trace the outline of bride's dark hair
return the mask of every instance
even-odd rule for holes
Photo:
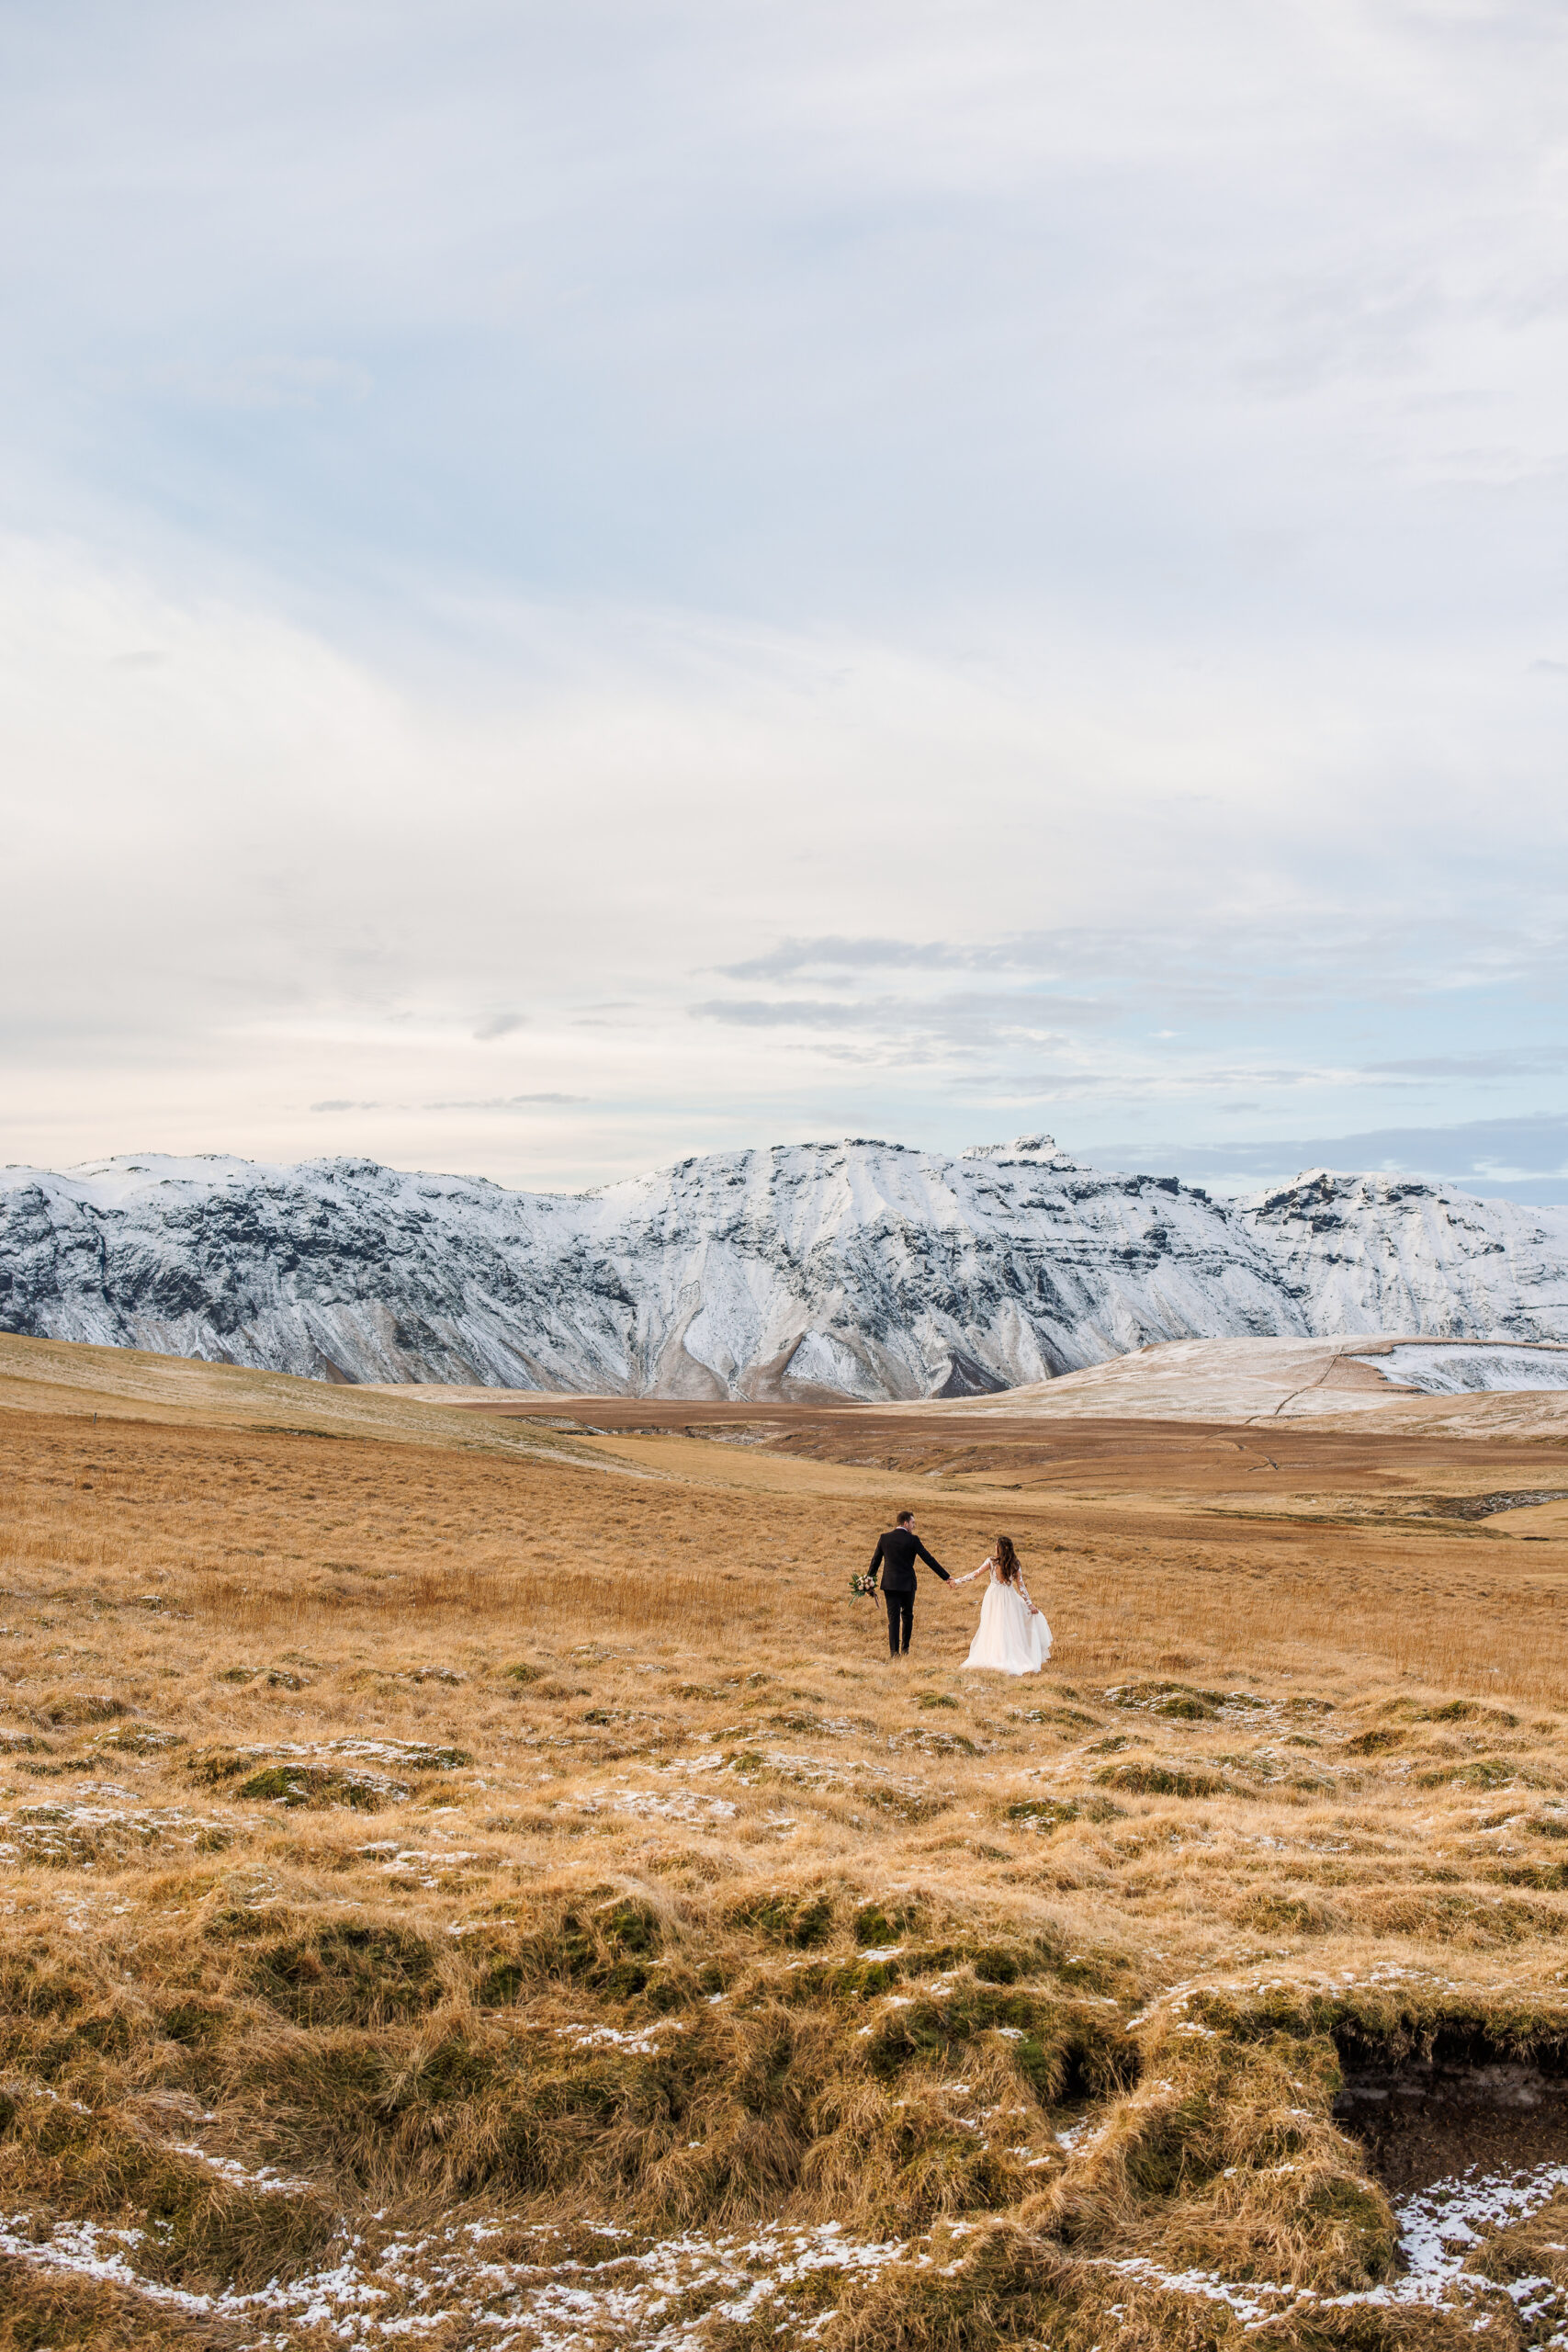
[[[993,1555],[994,1563],[999,1576],[1005,1583],[1013,1584],[1020,1580],[1021,1566],[1013,1542],[1005,1535],[997,1538]]]

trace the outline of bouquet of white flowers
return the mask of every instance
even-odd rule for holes
[[[852,1575],[849,1580],[852,1598],[857,1600],[863,1597],[875,1598],[877,1591],[876,1573],[873,1568]]]

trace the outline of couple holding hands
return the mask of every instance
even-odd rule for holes
[[[1052,1634],[1045,1618],[1028,1594],[1013,1542],[1004,1535],[997,1538],[992,1554],[968,1575],[954,1579],[929,1552],[915,1532],[913,1511],[899,1511],[895,1526],[880,1537],[865,1577],[852,1580],[855,1590],[874,1595],[880,1570],[882,1593],[886,1606],[890,1653],[894,1657],[908,1654],[917,1582],[915,1562],[921,1559],[942,1581],[963,1585],[989,1573],[978,1626],[964,1667],[1015,1674],[1038,1672],[1051,1653]]]

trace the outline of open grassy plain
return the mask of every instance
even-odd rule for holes
[[[1449,1438],[1398,1429],[1013,1419],[988,1409],[636,1407],[553,1399],[510,1416],[106,1351],[0,1340],[0,2346],[660,2347],[850,2347],[1514,2345],[1568,2342],[1568,1532],[1562,1435]],[[1009,1531],[1058,1644],[1045,1676],[1017,1684],[960,1671],[979,1598],[922,1581],[911,1661],[888,1663],[881,1614],[846,1594],[879,1529],[907,1503],[938,1557],[964,1569]]]

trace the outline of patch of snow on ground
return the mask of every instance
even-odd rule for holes
[[[170,2143],[175,2152],[203,2164],[233,2187],[293,2196],[308,2193],[313,2185],[302,2177],[282,2173],[270,2165],[255,2170],[248,2169],[235,2160],[212,2154],[196,2143]]]
[[[1481,2174],[1473,2167],[1457,2178],[1443,2180],[1396,2203],[1402,2256],[1408,2268],[1392,2287],[1373,2290],[1373,2299],[1406,2301],[1433,2301],[1455,2285],[1483,2289],[1493,2284],[1463,2270],[1464,2263],[1487,2231],[1528,2219],[1568,2184],[1568,2166],[1550,2165],[1510,2174]],[[1517,2302],[1529,2299],[1529,2290],[1550,2287],[1551,2281],[1528,2278],[1512,2281],[1505,2290]]]
[[[592,2233],[607,2243],[602,2260],[564,2259],[548,2246],[553,2230],[532,2233],[541,2243],[538,2261],[495,2259],[480,2249],[503,2232],[497,2222],[466,2222],[416,2236],[394,2237],[374,2253],[354,2235],[333,2264],[289,2282],[272,2281],[254,2292],[206,2295],[151,2282],[139,2276],[131,2261],[141,2233],[64,2222],[35,2240],[25,2214],[0,2222],[0,2252],[54,2273],[103,2281],[189,2314],[284,2327],[265,2340],[286,2346],[288,2324],[325,2328],[351,2352],[421,2335],[455,2318],[464,2321],[466,2343],[501,2352],[585,2352],[585,2347],[636,2346],[637,2352],[698,2352],[711,2318],[733,2324],[752,2317],[776,2294],[819,2272],[874,2273],[906,2253],[902,2242],[864,2243],[850,2238],[837,2222],[799,2229],[776,2224],[711,2237],[691,2232],[638,2252],[616,2247],[629,2233],[608,2227]],[[796,2332],[808,2341],[820,2324],[808,2322]]]
[[[1167,2272],[1152,2260],[1137,2256],[1097,2264],[1141,2284],[1224,2305],[1250,2326],[1280,2313],[1282,2309],[1434,2306],[1506,2295],[1529,2324],[1557,2320],[1555,2331],[1530,2335],[1541,2352],[1568,2352],[1568,2295],[1548,2278],[1532,2275],[1500,2283],[1464,2267],[1489,2232],[1527,2220],[1568,2184],[1568,2166],[1551,2165],[1507,2174],[1483,2174],[1474,2168],[1394,2201],[1403,2268],[1397,2278],[1373,2289],[1322,2298],[1313,2290],[1263,2280],[1240,2285],[1207,2271]]]
[[[472,1850],[457,1849],[440,1850],[407,1849],[389,1839],[361,1847],[358,1850],[365,1855],[378,1858],[375,1864],[384,1874],[416,1875],[421,1885],[430,1887],[438,1885],[438,1871],[451,1870],[476,1858]]]
[[[557,2038],[568,2039],[575,2048],[614,2047],[642,2054],[657,2054],[659,2046],[656,2037],[659,2032],[680,2033],[684,2029],[677,2023],[662,2020],[657,2024],[629,2031],[624,2031],[606,2025],[575,2025],[553,2029]]]
[[[1568,1386],[1568,1347],[1499,1343],[1450,1342],[1424,1345],[1399,1345],[1387,1353],[1354,1359],[1371,1364],[1391,1381],[1435,1395],[1561,1389]]]
[[[640,1817],[675,1820],[691,1826],[734,1817],[738,1809],[733,1803],[721,1798],[689,1792],[667,1794],[648,1791],[629,1791],[613,1799],[613,1810],[618,1814]]]

